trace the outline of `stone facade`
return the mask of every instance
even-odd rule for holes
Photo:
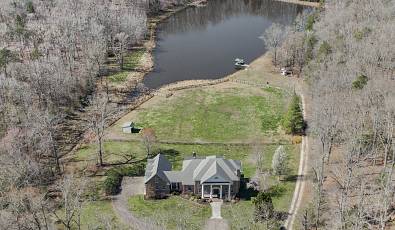
[[[149,181],[145,183],[145,198],[150,199],[156,198],[159,199],[163,198],[169,195],[170,193],[170,188],[167,182],[163,180],[158,176],[154,176],[154,177],[149,180]]]

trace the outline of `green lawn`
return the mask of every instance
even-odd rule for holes
[[[142,127],[150,127],[154,129],[159,139],[169,140],[192,141],[210,141],[214,142],[235,141],[246,141],[267,136],[278,134],[279,128],[284,115],[288,98],[288,94],[280,90],[271,88],[267,89],[259,89],[252,93],[247,89],[232,88],[220,91],[216,91],[201,89],[196,89],[182,93],[182,95],[147,110],[143,110],[137,114],[136,122]]]
[[[129,198],[129,204],[130,210],[138,216],[153,221],[157,224],[162,226],[166,226],[167,229],[183,229],[200,230],[202,226],[207,220],[211,215],[211,208],[207,205],[200,205],[191,201],[183,199],[183,198],[176,196],[171,197],[167,199],[159,200],[144,200],[142,196],[134,196]]]
[[[272,186],[276,185],[280,187],[282,191],[279,197],[273,198],[273,202],[275,211],[280,212],[287,212],[292,199],[295,187],[296,181],[295,181],[298,169],[299,164],[300,152],[300,145],[285,145],[286,151],[289,157],[288,165],[289,169],[288,174],[283,176],[279,182],[276,176],[270,176],[269,181]],[[222,212],[222,216],[230,222],[232,229],[265,229],[265,225],[254,223],[253,220],[254,205],[253,205],[251,200],[242,200],[235,204],[229,204],[223,207]],[[272,145],[274,146],[269,146],[264,150],[265,156],[263,164],[264,168],[270,170],[272,158],[276,147],[278,146]],[[239,213],[244,213],[244,215],[236,215]]]
[[[129,155],[133,155],[136,160],[145,158],[145,152],[144,154],[143,146],[137,142],[125,142],[109,141],[104,143],[104,161],[108,163],[112,163],[120,161],[124,159],[123,156]],[[96,161],[97,154],[97,144],[88,144],[90,145],[85,145],[81,148],[75,153],[74,159],[78,161]]]

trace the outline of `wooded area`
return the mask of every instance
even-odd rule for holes
[[[307,103],[311,109],[307,134],[313,138],[315,142],[311,149],[313,159],[310,159],[314,189],[311,205],[300,215],[300,227],[305,229],[386,229],[394,221],[394,191],[395,141],[394,137],[395,115],[395,78],[394,74],[395,46],[395,16],[395,1],[367,0],[332,0],[325,3],[320,9],[300,16],[292,27],[284,28],[277,24],[273,24],[263,37],[273,55],[274,64],[292,69],[294,76],[303,76],[309,87]],[[283,35],[280,31],[287,31]]]
[[[61,215],[58,219],[64,227],[79,226],[76,221],[84,184],[82,179],[74,180],[72,176],[67,176],[49,190],[47,186],[52,185],[63,176],[63,166],[61,160],[66,151],[62,151],[68,128],[63,126],[65,120],[75,116],[74,111],[85,111],[84,107],[90,104],[97,105],[96,112],[85,125],[87,129],[91,128],[100,138],[105,125],[107,113],[106,108],[108,98],[96,92],[98,81],[108,74],[107,61],[114,56],[122,70],[124,56],[132,47],[146,37],[147,27],[147,14],[154,13],[174,4],[180,4],[184,1],[82,0],[59,0],[51,1],[29,0],[1,0],[0,5],[0,220],[1,229],[48,229],[51,224],[48,219],[49,213],[55,214],[59,204],[64,208],[65,215]],[[52,199],[59,196],[64,200]]]

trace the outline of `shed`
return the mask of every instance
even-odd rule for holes
[[[132,131],[135,125],[134,122],[127,122],[123,124],[122,127],[122,132],[125,133],[132,133]]]

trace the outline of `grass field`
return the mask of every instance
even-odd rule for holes
[[[281,128],[281,124],[289,99],[289,93],[275,88],[258,88],[253,90],[246,88],[236,88],[218,89],[206,88],[187,90],[177,93],[177,95],[167,99],[159,101],[146,108],[143,105],[138,111],[134,111],[123,118],[112,127],[110,128],[109,132],[114,135],[126,138],[131,135],[121,133],[121,127],[124,122],[129,121],[135,122],[139,128],[149,127],[154,129],[159,140],[207,142],[227,142],[234,141],[241,142],[256,139],[277,136],[282,133]]]
[[[211,215],[211,208],[207,205],[200,205],[191,201],[186,200],[180,197],[174,196],[167,199],[161,200],[144,200],[142,196],[134,196],[129,199],[129,204],[130,210],[138,216],[142,218],[147,218],[151,220],[155,220],[156,224],[163,226],[166,226],[166,229],[181,229],[200,230],[202,226],[207,220]]]

